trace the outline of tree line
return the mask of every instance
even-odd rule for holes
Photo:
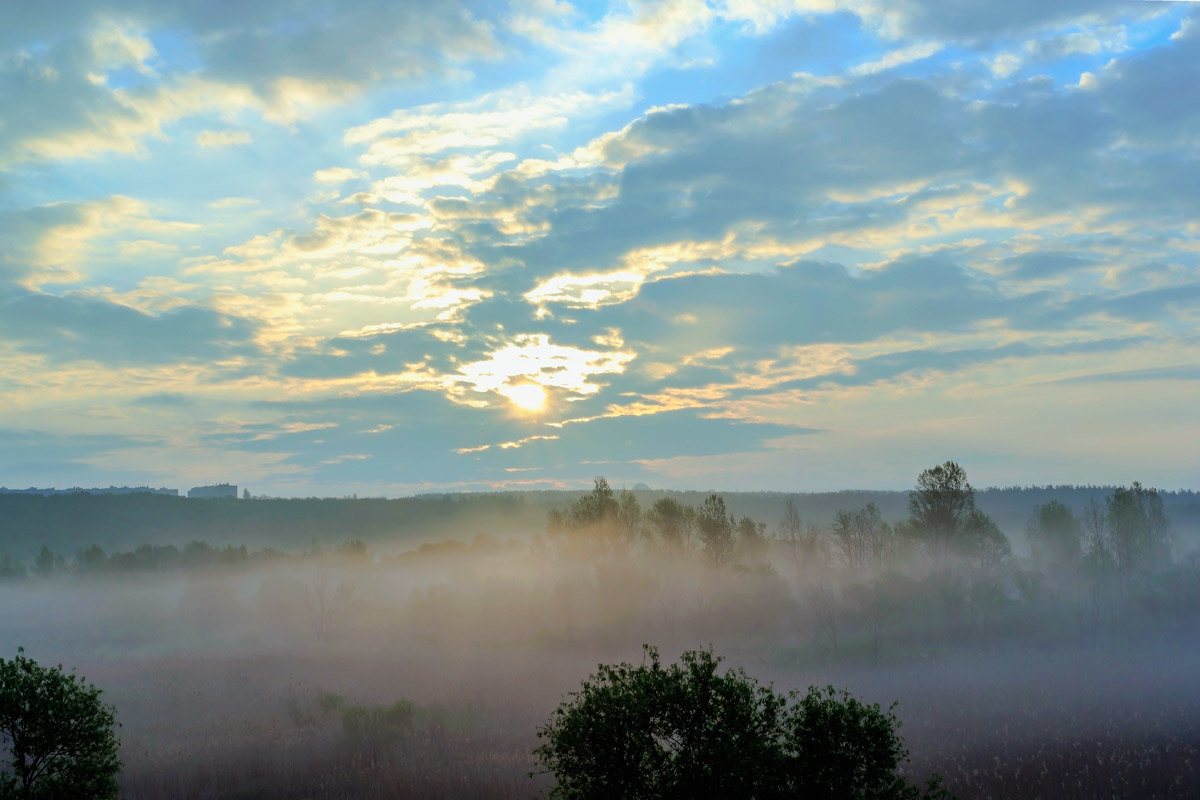
[[[908,498],[907,517],[891,525],[873,501],[857,509],[838,508],[827,526],[803,523],[793,498],[787,499],[784,514],[772,536],[764,522],[730,513],[722,494],[710,493],[698,507],[685,504],[673,497],[660,497],[644,512],[636,495],[628,490],[614,491],[604,477],[595,477],[593,489],[564,510],[552,509],[547,516],[546,532],[552,536],[571,534],[609,543],[611,547],[653,546],[670,553],[700,552],[715,566],[756,559],[774,543],[800,562],[828,566],[835,562],[853,573],[882,566],[897,554],[922,554],[938,567],[954,562],[974,565],[981,570],[995,569],[1012,557],[1011,541],[993,519],[976,505],[976,494],[962,465],[948,461],[921,471]],[[1117,487],[1101,502],[1092,496],[1080,515],[1055,498],[1035,506],[1024,528],[1034,563],[1055,572],[1074,574],[1083,571],[1095,577],[1115,576],[1123,581],[1170,564],[1171,529],[1160,493],[1135,481],[1130,487]]]

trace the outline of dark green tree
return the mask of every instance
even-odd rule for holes
[[[65,673],[61,665],[53,668],[44,667],[25,656],[21,648],[12,660],[0,659],[0,745],[8,756],[8,764],[0,770],[0,797],[27,800],[106,800],[117,797],[116,777],[120,770],[114,708],[101,700],[102,691],[72,673]]]
[[[973,508],[969,513],[963,523],[962,547],[965,553],[974,559],[982,570],[991,570],[998,566],[1011,555],[1011,547],[1008,539],[991,518],[981,510]]]
[[[723,497],[718,494],[711,494],[704,502],[697,513],[696,522],[703,548],[715,564],[724,564],[733,556],[734,546],[733,532],[734,528],[733,521],[727,511]]]
[[[108,558],[103,548],[94,542],[90,547],[77,551],[75,559],[75,568],[81,572],[95,572],[103,570],[108,567]]]
[[[769,545],[766,535],[766,524],[756,521],[748,515],[744,515],[738,520],[736,528],[736,536],[737,548],[743,557],[756,558],[765,553]]]
[[[1025,529],[1034,559],[1057,573],[1076,570],[1082,558],[1081,538],[1082,524],[1069,507],[1056,500],[1051,500],[1036,507]]]
[[[595,477],[593,490],[588,494],[581,497],[573,504],[567,516],[568,523],[572,527],[578,529],[611,526],[617,521],[620,513],[620,505],[606,479],[602,477]]]
[[[1106,499],[1105,518],[1109,547],[1121,578],[1126,579],[1138,572],[1162,566],[1169,562],[1169,537],[1170,527],[1164,512],[1162,500],[1155,489],[1148,489],[1135,481],[1131,487],[1119,487]]]
[[[13,560],[6,551],[0,558],[0,580],[19,580],[28,576],[24,567],[20,562]]]
[[[968,517],[974,509],[974,491],[967,479],[965,470],[952,460],[922,471],[918,477],[915,490],[909,493],[909,514],[908,527],[911,532],[925,541],[934,557],[940,560],[950,552],[962,546],[965,526]]]
[[[534,751],[538,761],[558,779],[550,797],[568,800],[630,800],[634,798],[681,800],[703,797],[733,797],[759,800],[801,797],[816,800],[898,800],[951,797],[932,781],[924,793],[896,774],[908,755],[896,731],[899,723],[892,711],[858,701],[842,690],[811,688],[806,696],[780,694],[756,681],[739,668],[719,672],[720,659],[708,651],[685,651],[679,663],[663,666],[655,649],[646,645],[643,665],[601,665],[537,732],[544,743]]]
[[[634,494],[627,490],[623,490],[619,493],[617,514],[622,531],[628,538],[632,539],[636,537],[641,527],[642,513],[640,504]]]
[[[41,577],[48,577],[65,569],[65,560],[63,556],[52,551],[47,545],[44,544],[34,562],[34,573]]]
[[[660,544],[671,550],[686,548],[690,542],[691,532],[695,522],[695,510],[669,497],[664,497],[657,500],[645,515],[645,519],[657,534]]]

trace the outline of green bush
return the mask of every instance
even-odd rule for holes
[[[64,673],[62,666],[47,668],[24,656],[22,648],[12,660],[0,659],[0,746],[7,751],[8,763],[0,767],[0,799],[19,798],[23,800],[106,800],[117,797],[116,777],[120,769],[115,724],[115,710],[101,701],[101,690],[72,674]]]
[[[802,797],[813,800],[906,800],[910,798],[950,798],[934,778],[922,792],[896,772],[908,755],[896,731],[899,723],[892,711],[864,703],[832,687],[810,689],[807,695],[782,694],[759,684],[739,668],[718,672],[721,659],[709,651],[686,651],[678,664],[662,665],[657,650],[646,645],[643,665],[603,665],[559,706],[537,734],[545,742],[533,752],[538,760],[558,781],[550,797],[577,800],[652,798],[667,800],[703,797],[735,797],[755,800]]]

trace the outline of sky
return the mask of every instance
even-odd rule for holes
[[[0,4],[0,486],[235,485],[269,496],[402,496],[426,492],[587,487],[600,474],[616,486],[775,491],[911,487],[919,470],[953,458],[977,486],[1082,483],[1197,488],[1200,445],[1200,4],[1119,0],[667,0],[656,2],[321,0],[56,0]]]

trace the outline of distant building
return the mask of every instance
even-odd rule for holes
[[[223,483],[222,484],[194,487],[188,490],[187,497],[194,499],[237,499],[237,486]]]

